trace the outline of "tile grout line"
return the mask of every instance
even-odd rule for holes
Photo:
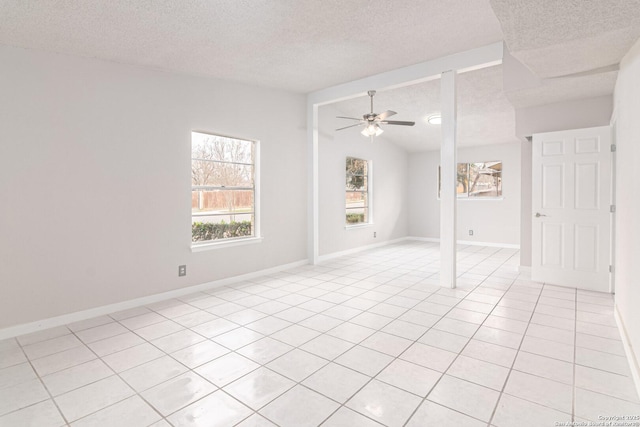
[[[326,363],[300,380],[295,383],[295,385],[289,388],[263,405],[260,409],[256,410],[255,413],[256,413],[272,422],[274,421],[269,419],[264,415],[259,413],[259,411],[298,385],[318,394],[323,397],[328,399],[334,402],[338,403],[339,406],[324,419],[321,424],[325,423],[329,418],[343,407],[350,399],[352,397],[362,390],[368,384],[375,378],[373,377],[354,370],[354,371],[369,377],[369,380],[360,388],[350,395],[349,399],[343,403],[340,402],[328,396],[327,396],[316,390],[314,390],[303,384],[304,381],[312,376],[316,373],[330,364],[335,363],[348,369],[353,370],[352,368],[344,366],[337,362],[334,361],[342,355],[348,352],[357,346],[369,337],[364,338],[360,342],[356,343],[343,352],[334,357],[333,359],[329,360],[315,354],[308,352],[300,347],[311,341],[317,337],[311,339],[304,342],[293,348],[287,352],[277,357],[275,360],[297,349],[306,353],[308,353],[316,357],[320,357],[328,362]],[[365,312],[368,312],[368,310],[361,310],[361,313],[346,320],[340,319],[337,319],[343,322],[326,331],[321,333],[319,336],[325,335],[330,331],[348,322],[353,318]],[[378,332],[381,332],[382,328],[386,327],[390,323],[406,313],[406,312],[412,308],[407,308],[403,313],[391,319],[392,320],[380,328],[375,330],[370,336]],[[399,291],[398,293],[394,294],[387,298],[381,301],[377,301],[376,306],[393,297],[404,291]],[[416,303],[414,306],[418,304],[423,301],[430,296],[438,292],[438,290],[434,290],[434,291],[424,298]],[[379,373],[392,363],[397,359],[397,357],[393,359],[378,372]],[[385,282],[377,284],[376,288],[385,284],[395,279],[391,278]],[[263,367],[279,375],[283,375],[264,365],[260,365]],[[302,326],[298,324],[302,321],[306,320],[305,318],[299,322],[293,324],[300,326]],[[354,296],[343,302],[343,303],[349,300],[358,297]],[[351,286],[357,282],[352,283],[344,286]],[[376,350],[363,347],[373,351],[380,352]],[[371,418],[367,417],[363,414],[359,413],[360,414],[371,420]],[[275,332],[274,333],[287,328],[288,326]],[[233,383],[242,377],[241,377],[228,384]],[[417,282],[410,287],[411,288],[419,282]],[[275,338],[271,338],[281,342],[283,342]],[[352,344],[354,342],[346,341]],[[248,373],[242,376],[250,375]],[[327,310],[321,312],[315,314],[319,314]],[[358,280],[365,280],[366,278]],[[381,315],[383,317],[389,317],[385,316]],[[373,288],[369,290],[376,289]],[[385,354],[384,352],[380,354]],[[320,332],[315,330],[313,331]],[[341,303],[337,305],[341,305]],[[288,345],[288,343],[284,343]],[[372,420],[376,422],[378,421]],[[407,290],[407,288],[404,289]]]
[[[67,426],[70,424],[67,418],[55,400],[52,394],[33,365],[30,358],[27,355],[21,343],[16,339],[16,341],[30,366],[40,383],[43,387],[49,396],[49,398],[55,406],[58,412]],[[17,410],[9,412],[8,414],[27,408],[48,400],[49,399],[45,399],[45,400],[29,405],[24,408],[18,408]]]
[[[455,358],[449,363],[447,367],[442,373],[442,374],[434,384],[426,395],[422,398],[421,403],[417,406],[402,426],[406,426],[409,422],[415,415],[419,409],[428,399],[428,397],[431,393],[438,385],[448,370],[462,353],[467,346],[471,341],[479,329],[484,321],[478,325],[475,333],[470,337],[464,337],[468,339],[464,346],[460,350],[457,354]],[[435,325],[441,320],[456,307],[461,302],[466,299],[466,297],[481,286],[484,281],[494,273],[500,269],[513,255],[506,259],[481,281],[469,291],[465,297],[451,307],[450,310],[443,314],[439,320],[433,325]],[[460,411],[441,405],[442,406],[461,414],[476,419],[478,419],[467,414],[461,413]],[[491,314],[487,313],[485,320]],[[482,261],[481,261],[475,265],[479,265]],[[492,254],[492,255],[498,252],[498,250]],[[514,277],[513,281],[517,280]],[[497,302],[494,306],[494,309],[497,304]],[[430,330],[434,327],[432,327],[428,329]],[[509,288],[512,286],[510,284]],[[425,334],[420,337],[419,339]]]
[[[391,296],[386,299],[381,301],[377,301],[377,305],[388,299],[405,291],[413,287],[418,283],[421,281],[417,281],[419,282],[416,282],[410,286],[404,286],[404,290],[399,291],[394,294],[390,294]],[[115,323],[119,323],[131,332],[135,334],[145,341],[146,342],[152,345],[153,345],[153,343],[145,338],[139,335],[132,329],[126,326],[121,324],[120,321],[112,318],[115,322]],[[414,305],[414,306],[423,301],[431,295],[436,294],[437,290],[432,292],[427,296]],[[173,320],[170,318],[168,318],[161,313],[152,308],[151,311],[156,313],[164,317],[169,320]],[[394,279],[392,278],[391,278],[385,282],[378,284],[378,286],[380,286]],[[397,319],[405,313],[403,313],[393,318],[391,319]],[[88,345],[81,340],[79,340],[84,346],[88,347]],[[342,319],[338,320],[342,320],[342,324],[351,319],[348,319],[346,321]],[[407,273],[404,273],[397,277],[401,277]],[[406,308],[405,312],[409,310],[409,308],[404,307],[402,308]],[[371,276],[368,276],[361,279],[362,280],[363,280]],[[89,350],[93,352],[95,355],[95,353],[90,347]],[[159,350],[163,352],[163,353],[168,354],[161,349]],[[209,338],[203,337],[206,339],[211,340],[211,338]],[[75,330],[71,332],[75,335]],[[109,337],[104,338],[107,339],[113,337],[113,336]],[[102,360],[102,358],[98,356],[98,359]],[[181,301],[183,303],[188,304],[187,302]],[[99,326],[95,326],[95,327],[104,326],[102,325],[97,325]],[[381,331],[382,328],[381,328],[376,331]],[[153,325],[153,324],[149,325],[147,325],[144,327]],[[345,287],[350,285],[346,285],[342,287]],[[229,349],[233,352],[235,350]],[[354,298],[357,296],[351,296]],[[157,310],[162,310],[162,308],[161,308]],[[140,365],[135,365],[137,366],[141,366],[142,364]],[[88,329],[93,329],[91,328],[85,328]],[[132,367],[131,369],[135,368],[136,367]],[[340,326],[340,325],[335,326],[337,327]],[[144,363],[150,363],[148,362],[150,361],[146,362]],[[187,366],[187,369],[192,370],[188,368]],[[416,270],[412,270],[410,271],[414,271]],[[154,359],[152,360],[156,360],[158,359]],[[361,311],[363,312],[367,311],[365,310],[366,311]],[[68,327],[67,330],[69,330]],[[134,317],[136,316],[131,316]],[[221,316],[216,316],[219,317]],[[386,317],[388,316],[383,316]],[[124,319],[119,319],[122,320]],[[56,338],[51,338],[54,339]],[[360,343],[356,344],[357,345]],[[65,351],[67,350],[62,350]],[[77,366],[79,365],[74,365]]]
[[[429,277],[433,277],[437,273],[425,274],[425,272],[419,268],[415,268],[411,269],[401,269],[396,277],[399,278],[406,275],[411,276],[417,276],[415,277],[423,276],[423,278],[410,284],[403,283],[403,286],[395,286],[396,288],[401,289],[393,294],[388,294],[389,296],[383,300],[369,300],[376,303],[374,306],[370,307],[365,310],[363,310],[356,308],[360,313],[360,314],[369,312],[370,309],[376,306],[381,304],[386,303],[387,300],[396,296],[400,296],[400,294],[408,290],[413,289]],[[432,295],[437,294],[438,290],[435,290],[423,297],[422,299],[416,300],[417,302],[410,307],[402,306],[396,306],[404,309],[404,311],[396,316],[395,317],[391,317],[387,315],[381,315],[390,319],[390,322],[380,328],[374,330],[373,335],[377,332],[383,332],[382,330],[389,324],[395,321],[397,321],[407,312],[414,309],[414,307],[424,301]],[[377,285],[373,288],[359,288],[364,290],[362,293],[356,294],[342,294],[350,297],[338,304],[332,303],[335,306],[339,306],[343,304],[343,303],[352,299],[359,298],[362,294],[370,291],[374,291],[375,289],[388,283],[394,280],[390,275],[387,281],[381,282],[373,282]],[[156,313],[173,322],[178,324],[185,329],[181,330],[188,330],[198,334],[198,333],[194,331],[190,327],[186,327],[179,323],[174,320],[175,316],[170,318],[159,311],[165,308],[156,308],[158,309],[150,309],[150,312]],[[346,323],[350,323],[353,317],[347,319],[341,318],[335,318],[342,322],[329,330],[325,331],[319,331],[315,329],[309,328],[315,332],[319,332],[319,336],[325,335],[330,331]],[[253,296],[253,295],[268,299],[271,301],[277,301],[279,298],[274,298],[262,297],[261,292],[244,292],[247,294],[246,297]],[[359,279],[354,283],[342,285],[341,289],[351,286],[359,281],[365,280],[371,277],[375,277],[376,274],[371,274],[373,275],[363,277]],[[285,329],[291,326],[298,326],[308,328],[299,323],[307,319],[305,318],[292,323],[279,330]],[[300,277],[305,278],[307,277],[312,278],[322,274],[329,274],[330,270],[314,275],[308,275],[300,273]],[[453,306],[445,313],[440,315],[440,320],[443,318],[452,310],[463,300],[467,297],[466,296]],[[313,285],[304,285],[309,286],[308,290],[309,289],[319,286],[322,283],[326,283],[331,282],[332,279],[324,280],[321,283]],[[308,317],[313,317],[322,313],[328,309],[324,309],[326,310],[321,311],[309,310],[313,313]],[[353,344],[347,351],[356,346],[360,345],[360,343],[369,337],[366,337],[355,344],[353,341],[347,341]],[[252,282],[248,281],[251,283],[241,283],[245,287],[250,287],[252,283],[258,285],[263,282]],[[242,298],[238,298],[231,300],[223,300],[225,302],[220,304],[229,303],[234,304],[236,300],[244,298],[245,297],[240,297]],[[432,329],[433,324],[432,326],[428,328],[422,335],[413,341],[414,344],[425,334]],[[305,341],[297,346],[293,347],[291,351],[295,349],[298,349],[307,342],[315,339],[315,337],[310,340]],[[286,304],[290,306],[282,310],[283,311],[293,307],[296,307],[305,303],[306,302],[302,302],[294,305]],[[354,270],[353,272],[348,272],[342,276],[335,276],[338,277],[346,277],[357,273]],[[190,301],[184,301],[177,298],[175,299],[183,304],[190,305]],[[267,317],[274,316],[272,315],[276,314],[280,312],[269,313],[261,312]],[[299,382],[295,383],[304,387],[310,389],[304,385],[300,383],[313,374],[313,373],[303,379]],[[216,342],[212,340],[216,337],[214,336],[208,338],[203,336],[203,342],[204,340]],[[329,363],[338,363],[333,361],[340,355],[338,355],[320,368],[321,369]],[[290,295],[293,294],[297,294],[302,295],[308,297],[307,295],[297,293],[300,291],[288,291]],[[148,343],[155,347],[155,345],[152,341],[142,338],[144,342]],[[310,299],[307,301],[317,300],[322,301],[326,300],[319,300],[319,294],[318,297],[309,297]],[[243,306],[242,310],[253,309],[254,306]],[[475,286],[467,295],[475,290],[480,286],[482,282],[480,284]],[[243,288],[236,289],[234,288],[229,288],[229,292],[233,292],[235,290],[242,290]],[[395,266],[382,271],[387,271],[396,270]],[[164,350],[160,349],[164,355],[168,355],[173,358],[170,353],[166,353]],[[124,326],[137,336],[139,336],[135,330],[130,329]],[[480,264],[491,256],[486,256],[483,261],[479,261],[476,265]],[[162,338],[162,337],[171,335],[173,333],[154,338],[154,340]],[[325,292],[325,294],[330,293],[337,292],[337,289]],[[223,316],[214,315],[213,313],[209,313],[217,317],[215,318],[220,318],[225,319],[225,317]],[[239,347],[237,350],[229,349],[232,354],[243,347]],[[265,337],[270,337],[278,331],[275,331],[269,335],[265,335]],[[483,281],[490,277],[490,274],[484,276]],[[517,280],[517,275],[516,278],[511,279],[512,283],[510,286],[510,289],[514,281]],[[504,265],[508,261],[508,257],[506,261],[505,259],[500,265]],[[236,329],[245,327],[245,325],[239,324],[238,328],[234,328]],[[206,311],[206,309],[201,309],[197,307],[193,306],[196,309],[202,311]],[[469,272],[473,269],[473,266],[464,271]],[[392,332],[387,332],[394,336],[399,337],[399,336]],[[251,417],[254,414],[258,413],[258,411],[252,411]],[[393,363],[393,361],[398,359],[398,356],[388,363]],[[260,365],[260,367],[264,367],[266,369],[270,369],[264,365]],[[193,371],[193,369],[187,367],[188,371]],[[374,377],[370,377],[369,383],[372,379],[376,379]],[[215,294],[206,294],[210,296],[215,296]],[[118,320],[114,319],[116,323],[120,323]],[[494,271],[500,268],[498,265]],[[273,287],[270,289],[278,289],[277,287]],[[275,400],[279,397],[275,397],[271,401]],[[248,343],[245,345],[251,345],[254,341],[252,343]],[[334,270],[335,270],[341,267],[335,267]],[[278,338],[271,338],[278,341]],[[219,390],[222,390],[222,387],[218,387]],[[428,264],[433,264],[434,262],[432,261]],[[416,324],[415,325],[423,326],[425,325]],[[292,284],[299,282],[290,282]],[[266,290],[262,292],[267,292],[270,290]],[[401,255],[397,257],[397,258],[401,258]],[[203,298],[207,298],[207,296],[203,296]],[[497,306],[497,302],[493,307]],[[491,314],[489,313],[486,317],[487,317]],[[86,347],[88,345],[83,343]],[[372,349],[372,351],[378,351],[373,349]],[[479,328],[483,325],[480,324]],[[318,393],[315,389],[314,392]],[[324,396],[321,392],[320,395]],[[420,274],[414,274],[416,273],[422,273]],[[166,307],[166,308],[170,308],[170,306]],[[177,331],[176,334],[181,331]],[[136,394],[140,394],[137,391]],[[299,279],[302,280],[307,280],[305,279]],[[355,308],[354,306],[350,308]],[[413,322],[408,322],[413,324]],[[86,329],[91,329],[90,327]],[[300,349],[302,351],[306,351],[301,349]],[[148,361],[144,363],[149,363]],[[268,402],[265,406],[269,404]],[[391,285],[389,286],[393,286],[395,285]],[[469,340],[471,339],[473,338],[469,338]],[[281,357],[281,355],[277,357]],[[314,371],[314,373],[316,372],[318,371]],[[285,344],[289,345],[288,343]],[[408,297],[414,299],[414,298]],[[289,321],[285,319],[284,320]],[[363,269],[359,270],[360,271]],[[322,289],[325,290],[327,289]],[[210,306],[213,307],[215,306]],[[350,306],[345,306],[348,307]],[[261,339],[263,338],[258,338]],[[342,338],[337,338],[340,339]],[[209,362],[204,362],[207,363]],[[139,366],[141,365],[136,365]],[[253,372],[255,371],[250,371]],[[120,374],[115,374],[118,375]],[[234,380],[235,381],[238,379]]]
[[[228,384],[226,384],[222,387],[218,387],[219,390],[224,392],[232,398],[239,401],[243,406],[246,406],[253,411],[247,418],[253,416],[253,414],[257,414],[267,419],[264,415],[259,413],[260,410],[268,405],[287,392],[293,388],[298,385],[319,394],[324,397],[329,399],[335,402],[335,400],[315,390],[310,389],[305,385],[301,383],[313,375],[317,372],[325,367],[329,364],[332,363],[336,363],[332,361],[334,360],[341,355],[349,351],[354,347],[360,344],[355,344],[348,349],[336,356],[334,359],[330,360],[316,370],[312,372],[299,381],[295,382],[295,385],[282,392],[282,393],[276,396],[268,402],[266,403],[257,410],[252,410],[254,409],[247,406],[247,405],[237,399],[233,396],[226,392],[223,388],[230,384],[239,380],[244,377],[261,368],[261,367],[270,371],[273,372],[278,375],[282,375],[265,365],[261,365],[257,368],[254,369],[249,372],[246,373],[240,377],[235,379]],[[274,334],[291,326],[296,325],[304,327],[304,326],[298,324],[302,321],[306,320],[306,318],[296,322],[291,322],[291,325],[288,325],[283,328],[277,330],[268,335],[266,335],[262,338],[270,337],[270,338],[283,343],[287,345],[291,345],[287,343],[271,337]],[[308,352],[305,350],[301,348],[301,346],[314,339],[318,337],[315,337],[302,343],[297,346],[292,346],[292,349],[276,357],[276,359],[281,357],[297,349],[306,353],[308,353]],[[330,329],[324,332],[322,332],[317,336],[321,336],[332,330],[345,323],[349,320],[337,319],[342,321],[341,322],[341,323]],[[232,353],[234,353],[238,354],[240,353],[236,353],[236,350],[238,350],[244,347],[252,344],[254,342],[246,344],[246,345],[235,350],[230,349]],[[381,301],[377,301],[377,305],[387,300],[393,296],[398,294],[396,293]],[[326,311],[326,309],[320,312],[316,312],[311,316],[308,317],[312,317],[325,311]],[[283,311],[287,310],[288,308],[269,315],[267,315],[267,317],[280,312]],[[350,296],[352,297],[342,302],[345,302],[356,297],[357,296]],[[289,308],[293,307],[297,307],[297,305],[303,304],[305,303],[299,303],[299,304],[289,307]],[[318,356],[312,353],[308,354],[314,355],[312,356],[318,357]],[[343,287],[354,285],[352,284],[350,285],[343,285]],[[390,279],[385,282],[385,283],[394,279],[391,278]],[[384,283],[380,283],[376,287],[380,286]],[[240,423],[247,419],[246,418],[242,420],[241,419]],[[311,298],[311,300],[316,299],[316,300],[319,298]],[[341,305],[342,303],[334,305],[334,306]],[[209,340],[213,340],[213,336],[212,338],[208,338]],[[358,281],[366,279],[366,277],[365,278],[358,280]],[[335,291],[330,291],[326,293],[334,292]],[[361,309],[361,312],[365,312],[367,310],[363,311]],[[319,332],[320,331],[314,330],[315,332]],[[366,291],[362,293],[366,293],[368,291]],[[240,356],[244,357],[246,356],[242,356],[241,353]],[[293,293],[298,293],[296,292],[290,292]],[[204,362],[206,363],[204,364],[208,363],[210,362]],[[367,276],[367,277],[371,277],[372,276]],[[295,283],[297,282],[293,282],[291,283]],[[275,300],[277,299],[273,299],[271,300]],[[314,329],[308,328],[312,330]],[[375,331],[379,331],[379,329]],[[256,362],[252,360],[254,363]],[[432,292],[435,293],[436,291]],[[286,376],[283,377],[287,378]],[[403,291],[398,292],[399,293]],[[242,324],[241,327],[243,327]],[[329,281],[324,281],[327,282]],[[358,282],[353,282],[356,283]],[[250,308],[252,307],[247,307]],[[215,360],[217,359],[212,359]],[[273,420],[268,420],[271,421]]]
[[[486,426],[490,427],[496,414],[498,407],[510,378],[512,372],[513,372],[515,364],[517,360],[528,331],[530,325],[534,315],[536,313],[536,309],[540,299],[544,291],[544,283],[540,288],[536,302],[532,311],[528,322],[523,333],[515,356],[512,362],[506,377],[504,381],[503,385],[489,420]]]
[[[409,345],[408,347],[396,356],[394,357],[388,354],[387,355],[393,358],[381,369],[373,376],[370,376],[369,380],[362,386],[357,390],[343,403],[333,412],[327,416],[321,424],[322,425],[327,421],[339,410],[343,407],[356,395],[361,391],[368,385],[373,381],[376,380],[376,376],[378,375],[391,365],[391,364],[397,360],[414,344],[418,342],[418,340],[424,336],[428,331],[432,329],[433,325],[430,327],[417,338],[413,340],[413,344]],[[421,406],[422,402],[420,402],[411,414],[407,419],[403,425],[405,425],[413,416],[415,412]],[[445,317],[459,302],[458,302],[447,311],[446,313],[442,314],[439,320]],[[384,382],[380,380],[377,380],[403,391],[407,392],[406,390],[400,388],[390,384]],[[430,297],[426,297],[417,303],[412,307],[414,307],[424,301]],[[372,419],[359,411],[353,411],[368,418]],[[428,296],[438,293],[440,289],[437,289]],[[437,381],[432,388],[433,389],[437,385]],[[491,256],[486,256],[485,260],[490,257]],[[476,289],[480,284],[473,288]],[[425,398],[421,398],[423,402]],[[415,395],[414,393],[408,392],[409,393]],[[351,409],[348,406],[347,409]],[[380,329],[377,331],[381,331]],[[376,350],[370,349],[376,351]],[[364,347],[367,348],[369,347]],[[385,354],[387,353],[382,353]]]
[[[259,413],[260,410],[265,407],[269,404],[274,401],[278,398],[283,395],[297,385],[299,385],[315,393],[317,393],[324,397],[329,399],[340,404],[340,402],[338,402],[328,396],[326,396],[323,394],[315,390],[310,389],[310,388],[303,384],[301,383],[304,381],[326,366],[331,363],[336,363],[332,361],[334,360],[341,355],[349,351],[354,347],[360,344],[355,344],[348,349],[338,355],[333,359],[332,360],[328,360],[328,363],[326,363],[299,381],[295,382],[295,385],[289,388],[266,403],[257,410],[253,410],[253,408],[252,408],[240,401],[232,395],[231,395],[223,389],[225,387],[239,380],[244,377],[249,375],[262,367],[263,368],[273,372],[278,375],[283,375],[266,366],[267,365],[262,365],[262,364],[258,367],[254,369],[235,379],[228,384],[226,384],[222,387],[218,387],[217,385],[213,384],[215,386],[221,391],[232,398],[248,408],[253,412],[247,417],[240,421],[240,423],[247,419],[249,417],[253,416],[253,414],[257,414],[267,419],[264,415]],[[297,346],[292,346],[293,348],[279,356],[276,359],[285,355],[297,349],[306,353],[308,353],[316,357],[320,356],[310,353],[305,350],[301,348],[301,346],[314,339],[318,337],[315,337],[311,339],[304,342]],[[276,338],[271,338],[272,335],[291,326],[295,325],[302,326],[298,323],[307,319],[306,318],[296,322],[291,322],[291,325],[288,325],[283,328],[277,330],[273,332],[269,335],[266,335],[262,338],[270,337],[270,338],[283,343],[287,345],[291,345],[289,344],[279,340]],[[226,347],[231,352],[226,354],[234,353],[238,354],[243,357],[246,357],[241,354],[237,353],[237,351],[236,350],[238,350],[249,345],[250,345],[258,340],[255,341],[244,346],[239,348],[235,350],[230,349]],[[403,291],[399,291],[398,293],[394,294],[390,294],[391,296],[382,301],[378,302],[377,302],[376,306],[384,301],[385,301]],[[340,322],[343,322],[333,328],[329,329],[332,330],[343,324],[347,322],[349,320],[337,319],[342,321]],[[193,404],[200,400],[204,399],[206,396],[203,396],[203,397],[189,404],[188,406]],[[380,286],[394,279],[390,278],[389,280],[383,283],[379,284],[376,287]],[[321,332],[319,336],[326,334],[329,330],[327,331],[322,333]],[[357,296],[352,296],[352,297],[344,301],[345,302],[351,299],[356,297]],[[219,358],[215,358],[208,362],[203,363],[205,364],[215,360]],[[214,336],[211,338],[207,338],[208,340],[213,341]],[[174,413],[178,412],[184,408],[181,408],[174,412]],[[196,375],[200,375],[192,369],[189,370],[192,370]],[[354,285],[352,284],[350,285],[343,285],[343,287],[350,286]],[[437,292],[437,290],[433,292],[429,295],[429,296]],[[315,313],[314,315],[319,314],[323,312],[323,311],[319,313]],[[285,311],[289,308],[281,310],[281,311]],[[358,281],[366,279],[366,277],[365,278],[358,280]],[[361,312],[365,312],[367,310],[363,311],[361,309]],[[379,328],[376,332],[380,332]],[[298,305],[303,304],[305,303],[299,303]],[[207,395],[208,396],[214,393],[211,393]],[[342,404],[338,409],[343,406]],[[335,304],[338,305],[343,304],[341,303],[339,304]],[[274,314],[266,316],[274,316],[272,315]],[[241,324],[240,327],[244,327]],[[310,298],[313,299],[318,299],[316,298]],[[237,327],[233,330],[238,329]],[[291,307],[296,307],[297,305],[294,306]],[[325,358],[321,357],[320,358],[324,359]],[[290,292],[293,293],[297,293],[295,292]],[[308,317],[313,317],[313,315],[311,316]],[[297,282],[293,282],[291,283],[295,283]],[[428,298],[428,296],[424,298]],[[419,302],[415,304],[417,305]],[[250,308],[252,307],[248,307],[246,308]],[[382,317],[386,317],[388,316],[384,316]],[[218,318],[222,318],[224,317],[220,317]],[[252,360],[254,363],[256,362]],[[352,368],[348,368],[346,369],[350,369]],[[332,414],[328,415],[331,416]],[[364,293],[368,291],[363,292]],[[286,375],[285,378],[287,378]],[[353,282],[356,283],[358,282]],[[407,311],[406,309],[405,312]],[[276,314],[278,313],[273,313]],[[320,331],[315,331],[318,332]],[[223,334],[218,334],[221,335]],[[219,356],[222,357],[224,356]],[[354,393],[355,394],[358,392]],[[268,420],[271,421],[273,420]]]

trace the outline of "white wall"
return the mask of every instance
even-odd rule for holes
[[[131,299],[306,259],[306,187],[305,100],[303,96],[209,79],[173,74],[112,63],[0,46],[0,253],[0,328]],[[190,135],[191,129],[261,140],[262,229],[263,243],[196,253],[190,251]],[[187,277],[177,278],[177,265],[187,264]]]
[[[617,164],[616,177],[616,225],[617,229],[615,237],[616,257],[615,263],[616,281],[616,305],[627,332],[630,343],[635,354],[633,362],[638,370],[638,352],[640,348],[640,287],[639,283],[640,273],[640,203],[638,188],[640,180],[640,107],[640,41],[638,41],[622,60],[615,90],[614,117],[617,123],[616,130],[617,135],[616,142],[617,146],[616,159]]]
[[[520,144],[506,144],[490,145],[468,148],[458,148],[456,160],[460,163],[471,162],[494,161],[503,161],[503,200],[459,200],[457,207],[457,240],[502,244],[519,244],[520,226],[520,192],[521,188],[520,163]],[[440,160],[440,153],[436,151],[422,152],[410,155],[409,168],[409,234],[416,237],[439,238],[440,202],[437,198],[437,170]],[[468,230],[474,230],[474,235],[469,237]]]
[[[339,121],[334,117],[341,114],[330,105],[319,107],[319,256],[328,255],[367,245],[375,244],[407,236],[408,230],[407,201],[407,180],[408,158],[407,153],[401,148],[385,140],[384,135],[375,138],[373,143],[359,133],[361,129],[354,128],[336,132],[335,129],[345,125],[344,121]],[[372,186],[373,196],[372,211],[374,223],[370,226],[345,228],[345,161],[347,156],[365,159],[372,161],[373,182]],[[373,232],[377,232],[377,238],[373,237]]]
[[[549,132],[609,125],[613,106],[613,99],[611,95],[561,102],[531,107],[516,109],[516,135],[522,139],[535,133]]]

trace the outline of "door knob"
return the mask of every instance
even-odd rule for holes
[[[537,218],[541,217],[545,217],[548,215],[541,214],[538,212],[536,212],[535,217]]]

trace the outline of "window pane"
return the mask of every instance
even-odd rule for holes
[[[198,242],[255,235],[256,220],[255,215],[255,170],[256,142],[196,132],[192,132],[192,242]],[[208,189],[203,187],[221,187]]]
[[[484,162],[482,163],[473,163],[469,164],[469,197],[498,197],[502,196],[502,162]]]
[[[192,160],[192,185],[197,186],[215,186],[238,187],[253,187],[253,166],[229,163],[222,163],[213,161],[197,160]]]
[[[458,198],[475,197],[473,198],[486,197],[502,197],[502,164],[499,160],[491,162],[461,163],[457,163],[457,185],[456,190]],[[440,197],[441,187],[441,168],[438,166],[438,197]]]
[[[228,217],[218,216],[194,216],[192,219],[192,242],[197,242],[221,239],[243,237],[249,237],[254,235],[254,214],[242,214],[234,216],[236,220],[230,221]]]
[[[349,224],[366,223],[369,221],[368,214],[369,208],[357,208],[353,209],[347,208],[346,213],[346,223]]]
[[[345,198],[346,212],[346,223],[350,224],[365,223],[369,222],[369,218],[368,193],[369,189],[368,174],[368,160],[346,157],[346,177],[345,186],[346,194]]]
[[[242,163],[252,163],[254,146],[253,141],[248,141],[214,135],[192,132],[192,158],[197,159],[203,159]]]
[[[236,214],[253,212],[254,208],[254,194],[252,190],[198,190],[194,189],[192,192],[192,215],[197,216],[198,214],[217,215],[221,215],[225,217],[225,221],[233,221]]]
[[[365,176],[357,176],[347,175],[346,180],[346,191],[367,191],[368,183],[368,178]]]
[[[367,193],[363,192],[347,192],[346,195],[346,208],[348,209],[353,208],[357,208],[368,207]]]
[[[346,163],[346,169],[347,175],[367,175],[367,161],[362,159],[352,158],[348,157]]]
[[[467,197],[468,191],[469,182],[468,165],[467,163],[457,163],[457,178],[456,193],[458,197]]]

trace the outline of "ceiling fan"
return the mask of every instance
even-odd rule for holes
[[[364,128],[361,133],[365,136],[370,136],[372,140],[374,136],[379,136],[383,131],[380,125],[382,124],[387,125],[415,126],[415,122],[409,121],[397,121],[387,120],[387,118],[396,114],[396,112],[389,110],[379,114],[374,113],[373,108],[373,98],[376,93],[375,90],[369,90],[368,95],[371,100],[371,112],[363,115],[363,119],[340,116],[336,117],[351,120],[356,120],[358,123],[343,127],[335,130],[337,131],[357,126],[364,125]]]

